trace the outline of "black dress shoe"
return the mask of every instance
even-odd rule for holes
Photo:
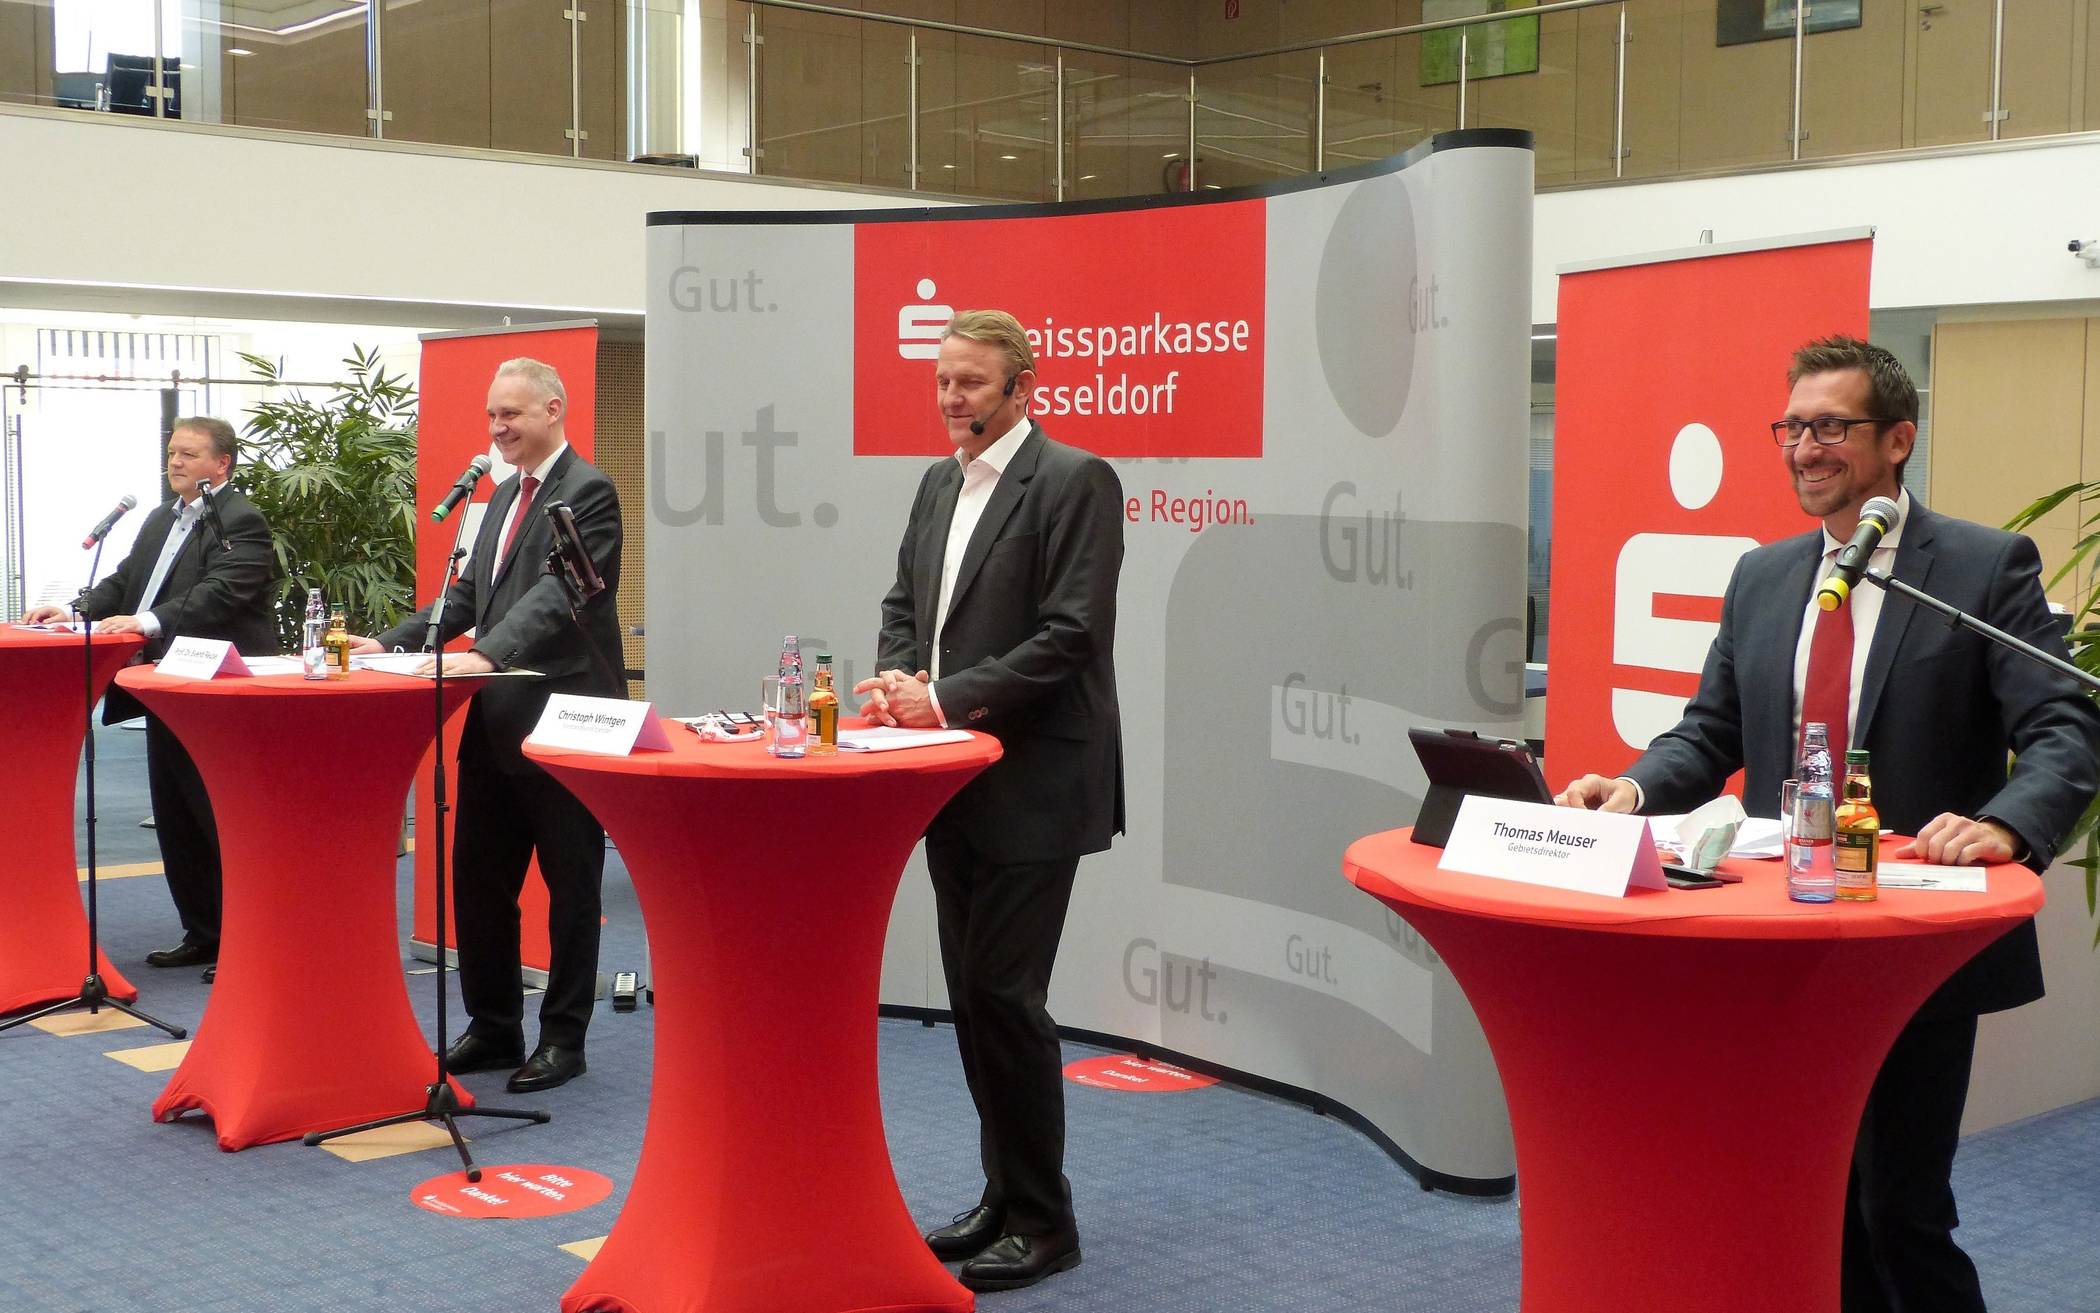
[[[579,1048],[564,1048],[543,1042],[507,1082],[507,1089],[513,1093],[531,1093],[554,1089],[587,1071],[583,1050]]]
[[[934,1255],[944,1263],[970,1258],[987,1248],[1002,1235],[1004,1224],[1003,1212],[981,1204],[954,1217],[950,1224],[927,1233],[924,1238]]]
[[[1082,1259],[1076,1231],[1066,1231],[1048,1236],[1005,1235],[960,1268],[958,1278],[965,1288],[979,1292],[1011,1290],[1030,1286],[1050,1275],[1078,1266]]]
[[[522,1039],[509,1043],[494,1041],[470,1032],[461,1036],[446,1050],[446,1069],[452,1075],[512,1067],[520,1061],[523,1052]]]
[[[149,952],[144,961],[150,966],[158,968],[177,968],[202,966],[216,963],[217,945],[207,945],[186,941],[174,948]]]

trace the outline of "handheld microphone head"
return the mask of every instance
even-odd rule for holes
[[[1885,533],[1896,521],[1899,511],[1898,503],[1893,499],[1883,496],[1877,496],[1866,502],[1861,508],[1860,515],[1861,520],[1873,520],[1881,526],[1881,532]]]
[[[118,504],[122,511],[127,513],[131,510],[136,508],[138,501],[137,496],[130,494],[126,494],[120,500]]]
[[[120,499],[115,508],[96,525],[82,543],[83,550],[93,548],[105,538],[112,528],[124,515],[137,506],[139,500],[133,495],[127,494]]]
[[[471,496],[474,489],[482,478],[486,476],[492,467],[492,460],[486,452],[476,455],[461,476],[438,506],[432,509],[430,515],[433,522],[441,522],[464,500]]]
[[[1884,496],[1876,496],[1860,507],[1857,526],[1851,539],[1840,553],[1834,567],[1817,589],[1816,599],[1822,610],[1833,611],[1844,605],[1865,570],[1873,551],[1896,521],[1900,508],[1895,500]]]

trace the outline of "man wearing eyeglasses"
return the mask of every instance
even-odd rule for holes
[[[1800,507],[1822,528],[1747,552],[1736,567],[1698,689],[1677,726],[1658,737],[1622,776],[1583,775],[1556,799],[1564,805],[1619,811],[1681,813],[1718,794],[1736,769],[1745,771],[1743,804],[1752,815],[1776,815],[1780,782],[1793,773],[1804,720],[1825,721],[1839,761],[1844,744],[1870,750],[1877,806],[1889,830],[1916,835],[1915,857],[1938,864],[2021,861],[2041,871],[2100,786],[2100,714],[2072,681],[1863,582],[1842,610],[1821,612],[1813,593],[1856,528],[1862,506],[1876,495],[1896,499],[1900,512],[1867,567],[1909,583],[2037,646],[2063,656],[2065,647],[2042,590],[2038,552],[2029,538],[1936,514],[1901,489],[1902,472],[1916,438],[1917,390],[1889,351],[1849,337],[1809,342],[1793,355],[1787,416],[1771,426]],[[1859,1129],[1846,1203],[1842,1282],[1844,1313],[1979,1313],[1985,1306],[1974,1266],[1952,1237],[1958,1221],[1950,1179],[1980,1014],[2028,1004],[2043,993],[2036,934],[2030,919],[1981,952],[1934,993],[1900,1035],[1878,1074]]]

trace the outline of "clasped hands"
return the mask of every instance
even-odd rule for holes
[[[1895,859],[1947,865],[1979,865],[2010,862],[2024,849],[2020,840],[2007,827],[1995,821],[1942,813],[1923,826],[1912,843],[1890,855]],[[1573,781],[1554,800],[1557,805],[1622,813],[1634,811],[1639,796],[1631,780],[1587,774]]]
[[[940,722],[931,700],[929,672],[922,670],[910,675],[900,669],[889,669],[871,678],[860,680],[851,691],[857,695],[867,695],[860,709],[861,716],[878,725],[915,728],[939,728]]]

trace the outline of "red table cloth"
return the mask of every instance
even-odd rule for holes
[[[157,1121],[199,1108],[213,1118],[219,1146],[229,1152],[421,1108],[435,1071],[432,1048],[412,1013],[404,981],[395,899],[396,842],[414,768],[434,734],[431,681],[355,670],[347,681],[307,681],[296,675],[184,680],[139,667],[117,677],[183,741],[207,785],[219,835],[223,877],[222,937],[217,979],[191,1049],[152,1108]],[[444,686],[448,710],[473,694],[479,681],[461,680]]]
[[[75,795],[81,748],[88,725],[87,692],[90,647],[94,696],[98,699],[114,675],[144,644],[139,635],[98,635],[86,644],[78,633],[34,632],[6,624],[0,634],[0,759],[7,761],[7,805],[0,810],[0,952],[0,1014],[76,996],[87,975],[87,928],[76,864]],[[137,999],[137,990],[100,955],[97,968],[111,996],[127,1002]]]
[[[1409,921],[1446,961],[1478,1015],[1497,1061],[1514,1135],[1522,1212],[1522,1313],[1836,1313],[1843,1199],[1857,1125],[1876,1072],[1897,1034],[1927,996],[1968,958],[2041,907],[2042,883],[2023,866],[1991,866],[1986,894],[1887,890],[1872,904],[1790,903],[1779,862],[1728,861],[1744,881],[1718,889],[1642,891],[1616,899],[1438,870],[1441,850],[1415,844],[1404,829],[1360,838],[1343,857],[1345,876]]]
[[[965,1312],[975,1301],[930,1254],[897,1189],[880,1118],[876,1048],[880,958],[900,872],[932,816],[973,776],[1001,755],[995,739],[975,734],[968,743],[780,762],[755,743],[706,744],[674,725],[673,750],[616,757],[551,752],[528,744],[525,751],[586,803],[615,839],[636,890],[653,950],[656,1042],[649,1118],[631,1192],[602,1250],[560,1302],[564,1313],[764,1313]]]

